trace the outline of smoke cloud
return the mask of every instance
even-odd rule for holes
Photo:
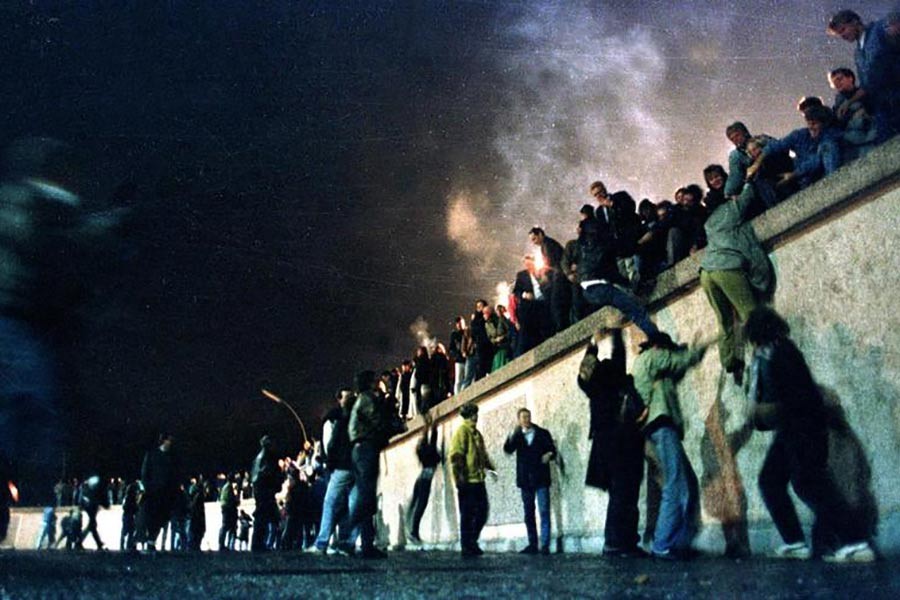
[[[414,322],[409,325],[409,330],[410,332],[416,340],[417,347],[424,346],[431,352],[433,351],[437,343],[437,339],[430,332],[429,324],[421,314],[416,318]]]
[[[515,272],[528,228],[537,224],[562,243],[574,236],[577,208],[589,200],[588,187],[596,179],[604,180],[610,190],[627,189],[638,199],[652,190],[668,189],[662,181],[670,158],[669,135],[661,110],[667,68],[662,46],[650,31],[635,27],[622,29],[621,23],[605,20],[603,12],[581,1],[517,4],[502,22],[509,23],[497,33],[504,47],[498,52],[502,65],[505,105],[496,118],[494,146],[506,169],[490,196],[460,192],[449,198],[447,227],[450,238],[472,261],[476,274],[499,273],[495,280]],[[486,223],[505,224],[500,232],[486,227]]]

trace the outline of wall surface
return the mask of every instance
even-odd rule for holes
[[[900,139],[896,139],[753,221],[758,235],[768,248],[779,279],[773,305],[785,317],[819,384],[842,406],[871,466],[874,491],[882,514],[878,542],[884,550],[900,550],[900,317],[894,305],[899,296],[896,250],[900,245]],[[525,543],[521,503],[515,483],[515,458],[503,455],[502,443],[515,424],[517,408],[529,407],[535,422],[551,430],[560,451],[552,492],[552,527],[557,546],[567,551],[600,550],[608,495],[583,485],[589,447],[587,436],[588,402],[575,383],[577,371],[589,333],[613,313],[610,308],[574,326],[432,411],[445,449],[460,421],[457,408],[471,399],[480,404],[479,425],[500,477],[487,483],[491,515],[482,537],[485,547],[512,551]],[[723,522],[728,523],[732,535],[748,538],[753,552],[766,552],[780,543],[758,492],[757,478],[772,434],[753,431],[746,425],[747,403],[744,391],[722,373],[714,347],[679,386],[680,401],[687,420],[685,448],[701,483],[703,529],[695,545],[710,551],[724,550]],[[656,323],[680,342],[715,338],[717,327],[714,315],[697,281],[699,256],[693,256],[662,275],[651,303]],[[414,450],[423,423],[418,419],[409,433],[396,439],[382,456],[381,494],[383,535],[395,546],[405,545],[404,513],[419,469]],[[430,503],[421,528],[421,538],[434,546],[453,546],[459,538],[455,492],[446,462],[435,475]],[[642,334],[632,326],[625,332],[630,366]],[[801,516],[808,525],[811,515],[801,507]],[[641,504],[643,524],[645,484]],[[608,339],[600,351],[609,352]]]

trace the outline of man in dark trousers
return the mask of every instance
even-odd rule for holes
[[[392,434],[391,421],[391,410],[387,407],[378,391],[374,372],[366,370],[357,374],[355,381],[357,397],[350,414],[347,430],[351,446],[351,455],[354,478],[354,486],[350,501],[350,509],[349,526],[354,532],[358,532],[361,542],[360,556],[365,559],[379,559],[386,558],[386,554],[374,546],[376,530],[375,531],[374,518],[378,510],[377,489],[379,474],[379,455],[387,444]]]
[[[472,317],[470,325],[471,333],[474,344],[474,354],[476,358],[476,371],[475,380],[481,379],[490,372],[494,353],[493,346],[486,332],[486,324],[483,315],[484,308],[489,305],[485,299],[478,299],[475,305],[475,312]]]
[[[634,397],[633,386],[626,372],[625,348],[620,329],[601,329],[593,336],[582,360],[578,376],[578,385],[590,400],[590,422],[589,437],[592,442],[585,484],[609,492],[609,497],[604,534],[604,555],[619,557],[645,557],[646,553],[638,547],[639,536],[637,532],[639,516],[638,503],[641,482],[643,478],[644,439],[636,422],[641,402]],[[612,337],[612,358],[599,360],[597,343],[609,333]]]
[[[105,547],[101,539],[97,530],[97,525],[96,516],[100,507],[109,508],[107,489],[106,482],[100,477],[95,475],[88,478],[84,483],[82,487],[82,493],[80,501],[81,506],[88,517],[88,524],[79,541],[78,546],[80,549],[83,542],[89,534],[93,536],[94,541],[98,550],[103,550]]]
[[[146,542],[146,551],[156,552],[155,542],[160,530],[169,520],[179,498],[178,471],[177,464],[172,451],[173,437],[165,432],[159,436],[159,446],[147,452],[144,459],[141,472],[141,480],[144,490],[138,516],[139,520],[138,532],[140,540]]]
[[[264,435],[260,440],[260,450],[254,460],[251,473],[251,480],[256,507],[253,517],[254,525],[251,546],[251,552],[262,552],[267,550],[269,538],[272,534],[270,530],[276,527],[279,521],[279,513],[275,497],[281,486],[282,478],[276,457],[271,448],[272,442],[270,436]]]
[[[540,544],[540,553],[546,555],[550,553],[550,493],[551,477],[549,463],[556,457],[556,448],[550,434],[547,430],[532,423],[530,410],[521,407],[517,414],[518,424],[505,441],[503,450],[508,454],[516,453],[516,480],[521,492],[525,516],[525,523],[528,536],[528,546],[521,551],[522,554],[538,554],[538,538],[535,517],[535,500],[537,500],[541,523]]]

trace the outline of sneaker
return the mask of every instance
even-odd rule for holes
[[[774,556],[778,558],[788,559],[805,560],[809,559],[811,556],[811,550],[807,544],[803,541],[789,544],[784,544],[775,550]]]
[[[538,549],[537,547],[532,545],[528,545],[518,553],[528,555],[534,555],[538,554]]]
[[[873,562],[876,557],[874,551],[868,542],[860,542],[855,544],[849,544],[842,547],[831,553],[822,556],[823,560],[827,562],[841,563],[852,562]]]

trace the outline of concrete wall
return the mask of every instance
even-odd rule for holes
[[[900,549],[900,353],[900,318],[894,304],[899,295],[896,250],[900,245],[900,138],[895,140],[758,218],[754,223],[758,236],[767,244],[779,280],[773,306],[786,317],[817,381],[841,404],[871,463],[874,488],[881,512],[879,543],[886,550]],[[458,424],[457,407],[472,399],[480,405],[479,425],[500,476],[487,484],[491,507],[489,521],[481,540],[495,551],[519,548],[525,539],[521,505],[515,482],[515,459],[502,453],[502,441],[514,425],[517,408],[529,407],[535,422],[551,430],[560,450],[560,464],[555,466],[552,499],[552,534],[566,551],[600,550],[608,495],[583,485],[588,453],[588,402],[574,381],[587,338],[608,314],[603,311],[565,331],[432,411],[445,447]],[[757,477],[772,434],[751,431],[746,425],[746,401],[743,391],[721,372],[715,347],[699,367],[689,373],[678,389],[687,424],[685,446],[702,486],[703,528],[696,544],[714,552],[724,549],[721,521],[738,521],[749,536],[753,552],[765,552],[780,543],[758,492]],[[680,342],[716,336],[716,320],[697,281],[699,257],[695,255],[662,275],[651,303],[656,323]],[[383,535],[395,546],[405,544],[404,513],[419,469],[414,450],[423,423],[418,419],[409,433],[396,439],[382,456],[381,498]],[[421,537],[435,546],[451,547],[458,541],[456,493],[446,463],[435,475],[431,500],[421,528]],[[631,364],[643,335],[632,326],[625,334]],[[810,514],[801,508],[801,517],[809,524]]]
[[[42,530],[42,518],[43,508],[23,507],[11,510],[11,521],[7,538],[0,546],[4,548],[14,548],[23,550],[34,549]],[[115,505],[107,509],[101,509],[97,514],[98,532],[102,542],[108,550],[120,550],[120,539],[122,516],[121,505]],[[205,506],[206,524],[206,534],[201,543],[201,550],[218,550],[218,533],[221,526],[221,511],[217,502],[207,502]],[[61,520],[69,511],[68,507],[57,508],[57,537],[61,535]],[[251,499],[241,501],[240,509],[252,514],[256,503]],[[89,550],[97,548],[90,535],[84,542],[84,547]],[[87,515],[82,515],[82,526],[87,527]],[[64,542],[60,547],[64,549]]]

